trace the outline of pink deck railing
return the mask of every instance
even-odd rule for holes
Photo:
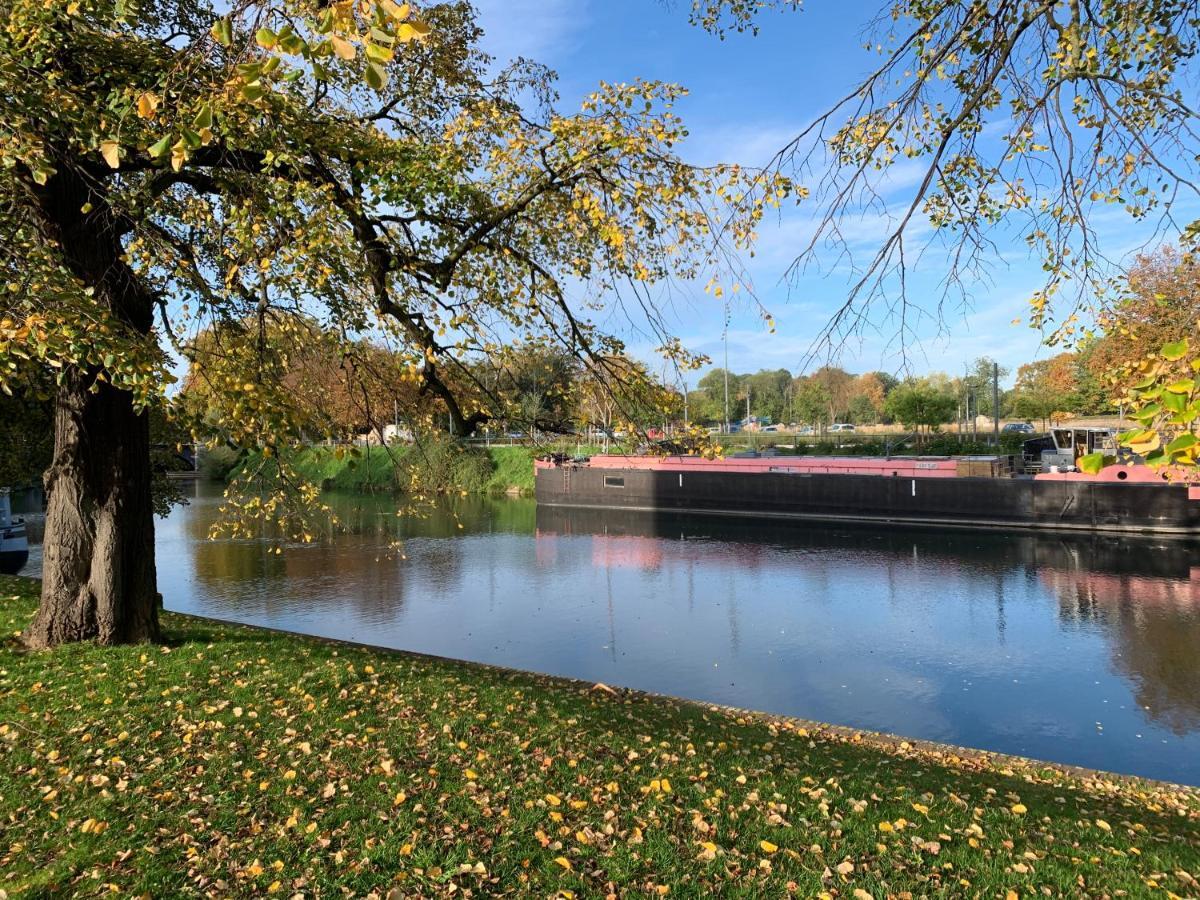
[[[847,474],[910,477],[958,477],[957,461],[952,458],[901,458],[815,457],[793,456],[709,459],[691,456],[646,456],[599,455],[591,457],[588,465],[593,468],[606,468],[683,471],[738,472],[748,473],[769,472],[796,474]],[[555,466],[552,462],[538,461],[538,467],[549,468]]]

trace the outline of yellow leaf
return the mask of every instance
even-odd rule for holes
[[[554,862],[559,865],[563,868],[568,871],[572,871],[572,866],[569,860],[564,857],[560,856],[554,859]]]
[[[347,61],[355,59],[356,54],[356,49],[354,45],[342,38],[336,35],[330,35],[329,40],[336,55],[340,58]]]
[[[407,797],[406,793],[403,791],[399,791],[395,796],[394,801],[394,805],[401,805],[406,801]]]
[[[101,141],[100,147],[100,151],[106,163],[113,169],[119,168],[120,162],[120,155],[119,146],[116,141],[111,140]]]
[[[381,5],[385,12],[397,21],[403,21],[409,16],[411,9],[409,4],[405,3],[398,5],[392,0],[382,0]]]
[[[854,864],[848,860],[839,863],[835,868],[835,870],[839,875],[847,876],[854,871]]]
[[[403,22],[397,30],[397,36],[400,41],[407,42],[416,39],[422,39],[430,33],[430,29],[428,25],[418,22]]]
[[[464,773],[467,779],[473,781],[478,779],[479,775],[475,770],[471,769],[466,769]]]
[[[139,97],[137,103],[137,109],[139,117],[146,119],[151,119],[154,115],[158,107],[160,100],[153,92],[145,91]]]
[[[1015,815],[1023,815],[1027,812],[1027,808],[1024,804],[1019,803],[1012,805],[1011,810]]]
[[[1107,821],[1100,819],[1096,819],[1095,823],[1099,828],[1107,832],[1112,830],[1110,825]]]
[[[553,806],[557,806],[561,804],[560,798],[555,795],[551,794],[547,794],[544,799],[549,805]]]
[[[762,851],[768,854],[773,854],[778,850],[778,846],[766,840],[760,840],[759,846]]]

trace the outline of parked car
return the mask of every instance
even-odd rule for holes
[[[829,431],[832,432],[855,432],[856,428],[853,424],[845,423],[835,423],[830,426]]]
[[[762,429],[763,432],[780,432],[784,430],[784,426],[781,424],[775,424],[771,425],[765,426]]]
[[[1007,423],[1001,430],[1002,433],[1011,434],[1035,434],[1035,427],[1030,423]]]

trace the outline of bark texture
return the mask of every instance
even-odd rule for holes
[[[84,640],[113,644],[155,640],[159,637],[148,416],[134,411],[131,395],[99,379],[100,369],[65,370],[57,397],[53,462],[45,477],[48,505],[43,552],[43,588],[38,613],[24,635],[26,644],[37,648]],[[46,240],[56,245],[66,266],[123,325],[145,336],[150,333],[155,298],[124,260],[122,239],[127,230],[109,205],[97,180],[65,159],[45,186],[29,185],[32,206]]]
[[[129,395],[105,385],[93,394],[88,389],[93,376],[75,371],[68,375],[57,397],[54,460],[46,476],[48,505],[43,553],[43,588],[38,613],[24,636],[27,643],[38,648],[87,639],[109,644],[156,640],[159,634],[149,451],[148,416],[135,413]]]

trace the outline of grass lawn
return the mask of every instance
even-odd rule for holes
[[[1198,896],[1200,890],[1200,801],[1195,793],[1146,784],[1079,780],[1059,771],[969,760],[925,747],[885,748],[842,732],[528,675],[355,648],[165,615],[169,644],[105,650],[84,646],[26,655],[11,641],[0,650],[0,890],[9,897],[78,895],[343,896],[789,896],[873,897]],[[0,578],[0,621],[10,635],[23,627],[34,609],[36,582]]]

